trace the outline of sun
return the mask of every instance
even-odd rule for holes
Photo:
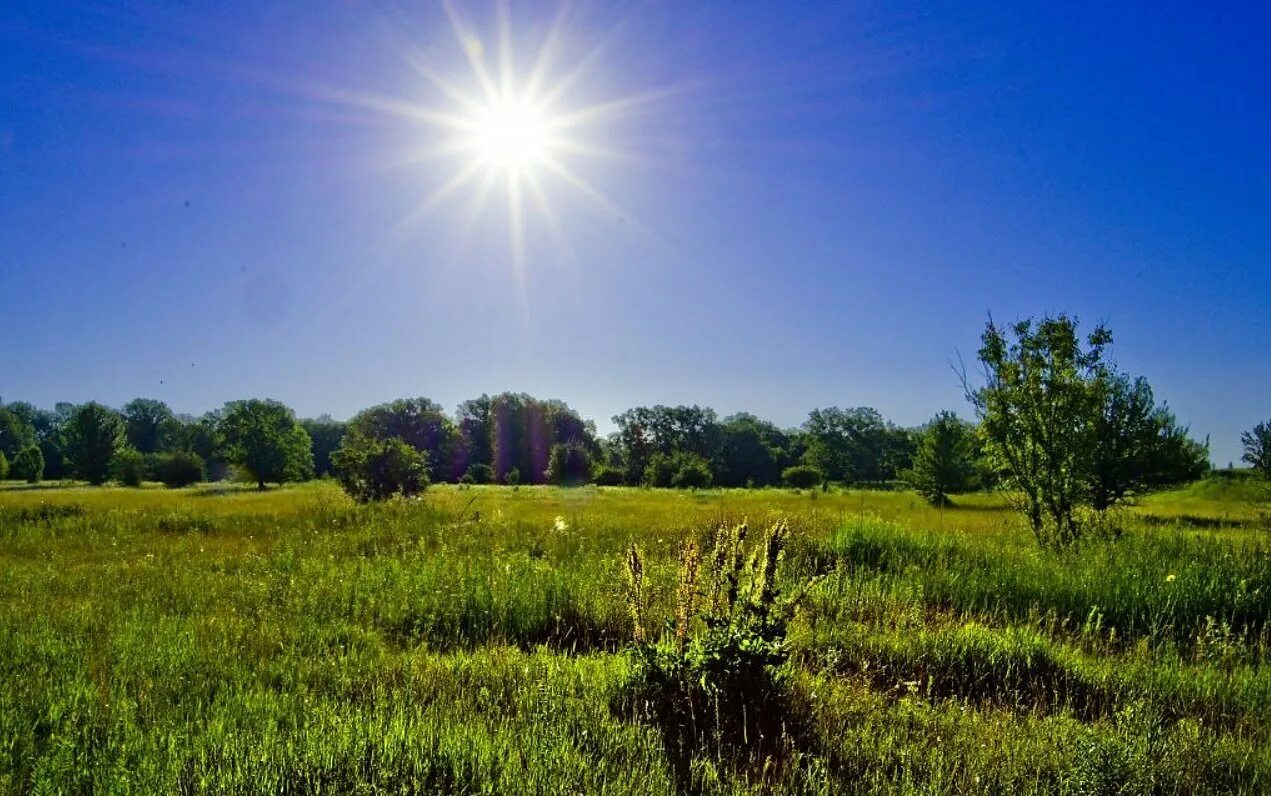
[[[545,110],[528,100],[520,98],[500,98],[480,108],[471,120],[470,143],[475,155],[490,166],[511,173],[523,173],[541,164],[550,156],[553,146],[551,119]]]

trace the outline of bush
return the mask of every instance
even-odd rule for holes
[[[0,450],[0,481],[7,480],[9,471],[9,464],[7,458],[4,453]]]
[[[9,468],[9,476],[14,479],[23,480],[33,484],[42,481],[45,461],[40,449],[32,445],[21,450],[14,459]]]
[[[594,483],[601,486],[621,486],[624,482],[624,474],[622,469],[611,466],[604,466],[597,469],[594,474],[593,479]]]
[[[782,473],[782,480],[791,487],[799,489],[815,487],[823,482],[824,478],[822,473],[818,468],[808,465],[797,465],[785,469]]]
[[[784,751],[798,724],[792,720],[786,629],[792,603],[779,595],[776,572],[789,530],[783,521],[775,525],[747,562],[743,549],[748,526],[720,527],[705,561],[695,540],[681,548],[675,625],[655,639],[646,625],[646,600],[643,557],[634,545],[627,551],[628,603],[633,622],[632,672],[620,693],[618,706],[657,726],[679,775],[683,778],[695,750],[707,748],[727,753],[746,753],[756,760]]]
[[[504,480],[507,485],[516,486],[520,485],[521,477],[520,470],[516,467],[512,467],[507,473]]]
[[[385,500],[396,494],[411,496],[422,492],[428,484],[427,456],[396,437],[382,440],[350,435],[345,437],[340,448],[331,455],[337,477],[345,491],[357,501]]]
[[[203,481],[204,475],[204,460],[196,454],[191,452],[174,452],[159,455],[154,462],[153,474],[156,479],[162,482],[169,488],[179,488]]]
[[[469,466],[464,478],[470,479],[466,483],[481,484],[488,484],[493,482],[493,469],[489,464],[477,463]]]
[[[667,487],[698,488],[711,486],[713,479],[709,465],[704,458],[684,451],[677,451],[671,454],[657,454],[652,457],[644,471],[644,484],[653,487]]]
[[[545,474],[549,483],[566,486],[577,486],[587,482],[591,474],[591,454],[581,445],[573,442],[554,445],[550,450],[548,467]]]
[[[139,487],[146,478],[148,469],[145,455],[132,448],[124,448],[116,453],[111,461],[111,471],[114,477],[120,484],[130,487]]]

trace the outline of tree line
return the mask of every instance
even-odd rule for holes
[[[260,486],[334,475],[360,501],[419,492],[429,483],[584,484],[695,488],[788,486],[809,488],[831,483],[873,487],[909,486],[939,505],[958,492],[1002,484],[1040,537],[1063,543],[1079,537],[1082,509],[1104,512],[1134,494],[1199,478],[1209,467],[1207,445],[1192,439],[1143,378],[1127,375],[1107,359],[1112,333],[1101,325],[1082,339],[1074,319],[1061,315],[1002,327],[989,320],[978,351],[979,379],[961,373],[966,396],[976,413],[971,423],[945,410],[920,427],[899,427],[872,407],[813,409],[799,428],[784,428],[746,412],[720,418],[713,409],[697,406],[641,406],[612,417],[617,430],[605,437],[566,403],[518,393],[487,394],[461,403],[452,415],[428,398],[402,398],[364,410],[348,421],[298,418],[284,403],[258,399],[235,401],[200,417],[176,414],[160,400],[137,398],[117,410],[94,402],[43,409],[21,402],[0,404],[0,476],[28,480],[75,478],[97,485],[112,479],[129,486],[153,479],[175,487],[239,474]],[[1242,435],[1246,461],[1266,475],[1271,447],[1271,420]]]

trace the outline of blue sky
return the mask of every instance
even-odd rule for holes
[[[1238,433],[1271,415],[1271,55],[1262,38],[1271,23],[1266,6],[1078,3],[1038,11],[1007,4],[575,2],[564,16],[549,88],[582,65],[557,102],[560,113],[630,99],[577,134],[610,154],[561,153],[560,161],[604,200],[551,173],[539,174],[554,224],[530,201],[517,248],[502,180],[481,200],[471,184],[414,214],[471,156],[420,159],[442,136],[408,109],[457,109],[424,71],[479,93],[444,7],[425,3],[120,3],[102,7],[51,2],[8,5],[0,19],[0,311],[7,341],[0,351],[0,394],[5,400],[122,402],[143,394],[195,413],[244,396],[278,397],[305,414],[344,416],[392,397],[425,394],[451,407],[468,396],[511,389],[566,400],[607,430],[609,416],[637,404],[694,402],[798,425],[813,406],[874,405],[897,423],[918,424],[943,407],[968,412],[949,362],[973,355],[988,311],[1001,320],[1061,311],[1113,326],[1119,364],[1145,376],[1195,434],[1210,435],[1216,463],[1239,458]],[[557,16],[557,4],[511,3],[512,74],[522,81]],[[488,3],[457,7],[488,60],[498,54],[497,13]]]

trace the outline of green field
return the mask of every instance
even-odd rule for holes
[[[684,491],[617,488],[434,487],[420,500],[356,506],[328,483],[258,492],[229,485],[179,489],[0,488],[0,791],[48,793],[677,793],[1267,793],[1271,787],[1271,508],[1257,490],[1206,483],[1143,500],[1121,518],[1125,534],[1060,552],[1042,551],[995,495],[963,496],[942,512],[903,492]],[[757,760],[700,748],[678,774],[657,728],[624,710],[620,696],[632,667],[632,621],[625,595],[624,550],[634,541],[644,551],[654,626],[671,623],[680,543],[744,518],[755,528],[786,517],[793,530],[779,574],[786,594],[801,594],[789,631],[794,704],[801,730],[782,755]]]

